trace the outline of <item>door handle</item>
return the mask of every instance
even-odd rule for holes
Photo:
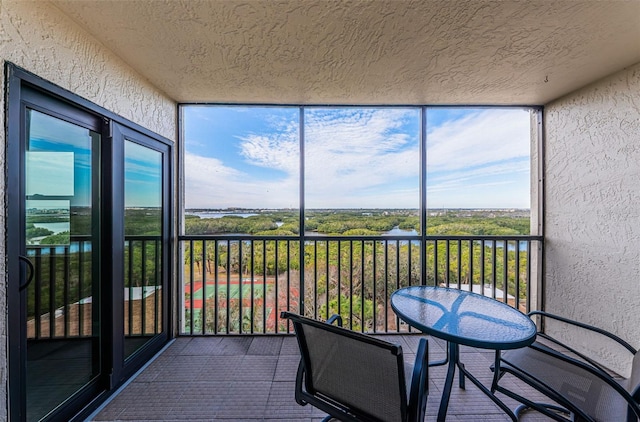
[[[18,258],[22,261],[26,263],[29,270],[29,275],[28,273],[27,281],[23,284],[19,286],[19,291],[22,291],[26,289],[29,285],[34,277],[35,271],[33,264],[27,257],[20,255]]]

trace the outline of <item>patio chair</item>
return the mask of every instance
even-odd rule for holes
[[[343,421],[405,421],[420,422],[424,420],[428,389],[428,344],[426,339],[421,339],[413,368],[404,364],[402,347],[371,336],[349,330],[330,324],[336,322],[341,325],[341,318],[336,315],[325,323],[283,311],[281,317],[290,320],[293,324],[301,354],[301,358],[296,378],[295,401],[302,406],[309,404],[327,413],[326,422],[334,418]],[[411,381],[408,386],[405,380]],[[407,376],[404,371],[410,371]]]
[[[586,330],[584,333],[612,340],[633,354],[631,373],[630,378],[617,377],[600,364],[575,348],[543,332],[538,331],[536,343],[524,348],[503,352],[497,364],[498,368],[492,367],[495,373],[492,389],[515,399],[522,403],[516,411],[516,415],[529,408],[534,409],[557,421],[596,421],[611,422],[636,421],[640,419],[640,353],[626,342],[613,334],[599,328],[545,312],[536,311],[528,313],[530,317],[540,316],[542,322],[551,319],[567,328],[571,326]],[[507,388],[503,378],[505,374],[511,374],[545,395],[555,403],[540,403],[529,399]]]

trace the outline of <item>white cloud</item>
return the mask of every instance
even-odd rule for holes
[[[185,180],[185,207],[190,208],[220,208],[235,207],[278,208],[295,208],[299,207],[298,192],[298,180],[294,177],[289,177],[283,180],[273,181],[260,180],[254,176],[224,165],[219,159],[203,157],[186,152],[184,156]]]
[[[74,196],[74,152],[40,151],[27,151],[25,156],[27,169],[26,186],[26,195],[70,196]]]
[[[441,188],[455,186],[459,188],[466,186],[471,182],[488,178],[508,178],[520,173],[528,173],[530,169],[528,160],[519,159],[517,160],[492,164],[485,166],[474,168],[461,169],[453,172],[435,173],[429,173],[427,176],[427,184],[430,186],[437,186]]]
[[[299,162],[299,143],[296,127],[291,127],[284,131],[262,135],[252,134],[242,137],[238,137],[241,143],[240,147],[242,156],[247,160],[249,164],[266,168],[280,170],[290,174],[298,174]]]
[[[414,207],[418,206],[419,150],[419,134],[415,125],[416,133],[399,133],[406,119],[416,119],[420,117],[416,109],[370,109],[364,110],[348,109],[330,116],[325,110],[320,110],[317,114],[312,111],[307,113],[305,139],[305,159],[307,202],[310,207],[334,206],[339,207]],[[399,190],[406,185],[406,179],[413,179],[414,190],[400,194]]]
[[[427,138],[427,161],[430,171],[440,171],[455,170],[529,156],[530,152],[529,115],[520,110],[504,109],[492,109],[480,111],[470,114],[463,118],[446,122],[440,126],[429,130]]]
[[[419,109],[382,108],[378,109],[337,109],[307,108],[305,112],[305,202],[307,207],[419,207]],[[454,196],[464,201],[464,192],[472,190],[488,197],[481,200],[499,207],[517,195],[520,202],[529,195],[528,184],[522,182],[529,169],[529,118],[527,113],[504,109],[478,110],[429,130],[427,144],[429,178],[428,183],[429,194]],[[243,164],[237,166],[212,158],[201,157],[187,151],[185,155],[186,206],[192,208],[256,207],[265,208],[299,207],[298,184],[299,148],[297,121],[271,121],[278,129],[266,128],[262,133],[237,133]],[[251,171],[251,166],[279,171],[280,179],[267,178]]]

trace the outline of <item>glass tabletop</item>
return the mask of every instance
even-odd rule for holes
[[[415,286],[400,289],[391,295],[391,305],[399,318],[423,332],[445,340],[468,346],[499,350],[513,349],[527,346],[536,339],[536,327],[528,316],[504,303],[475,293],[449,288],[422,286]]]

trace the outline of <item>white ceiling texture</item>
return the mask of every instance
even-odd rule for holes
[[[92,34],[150,82],[178,102],[302,104],[390,104],[541,105],[621,69],[640,62],[640,0],[530,0],[524,1],[434,0],[183,0],[53,0],[56,6]]]

